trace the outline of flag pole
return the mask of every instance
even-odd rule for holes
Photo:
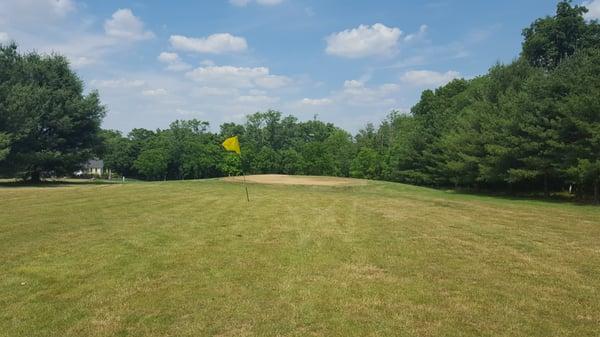
[[[247,202],[250,202],[248,190],[246,182],[245,175],[242,169],[243,181],[244,185],[247,199]]]
[[[243,164],[241,150],[238,137],[236,136],[232,136],[234,137],[227,138],[222,144],[222,145],[225,149],[225,150],[234,152],[238,154],[240,159],[240,168],[243,178],[243,182],[246,194],[247,202],[250,202],[248,190],[245,175],[243,168]]]
[[[246,194],[247,200],[247,202],[250,202],[248,190],[245,177],[245,173],[244,173],[242,157],[241,153],[240,152],[240,157],[241,171],[243,178],[243,182]]]

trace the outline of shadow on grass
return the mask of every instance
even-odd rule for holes
[[[76,185],[76,186],[91,185],[110,185],[119,184],[123,183],[119,181],[97,180],[69,179],[61,180],[44,180],[37,183],[29,181],[17,180],[12,179],[10,180],[0,180],[0,188],[19,188],[24,187],[47,188],[51,188],[71,186]]]
[[[554,193],[547,197],[539,193],[528,193],[530,194],[520,193],[512,194],[507,192],[482,191],[447,189],[440,189],[446,192],[458,195],[463,195],[495,198],[513,201],[535,201],[560,204],[568,204],[580,206],[598,205],[591,199],[581,199],[577,198],[573,195],[569,195],[568,193]]]

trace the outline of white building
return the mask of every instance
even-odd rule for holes
[[[104,168],[104,164],[103,160],[99,160],[95,159],[93,160],[89,160],[87,164],[84,167],[84,173],[89,175],[102,176]]]
[[[104,164],[103,160],[95,159],[91,159],[93,160],[89,160],[84,166],[83,169],[76,172],[75,173],[76,176],[88,175],[89,176],[102,176],[104,172]]]

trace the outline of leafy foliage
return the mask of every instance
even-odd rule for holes
[[[598,27],[594,24],[589,25],[585,23],[583,16],[589,10],[582,6],[572,6],[570,1],[560,1],[557,7],[556,16],[541,18],[532,23],[531,26],[523,30],[524,39],[522,56],[531,64],[535,66],[551,69],[559,65],[561,61],[570,56],[580,49],[596,46],[600,43],[600,35],[598,35]]]
[[[195,179],[239,174],[243,171],[247,173],[275,173],[348,176],[354,149],[354,144],[350,134],[332,125],[317,121],[300,122],[295,118],[290,116],[282,118],[282,113],[275,111],[251,114],[244,125],[229,123],[221,125],[221,132],[217,134],[208,131],[209,123],[196,120],[176,121],[170,125],[170,129],[152,131],[135,128],[126,138],[116,131],[104,131],[106,165],[116,172],[128,176],[151,180],[170,179]],[[233,135],[239,136],[242,144],[242,157],[223,151],[220,145],[222,141]]]
[[[16,44],[6,46],[0,45],[0,161],[0,173],[4,175],[18,175],[37,180],[43,175],[58,175],[71,173],[93,156],[100,141],[100,124],[105,112],[96,91],[83,96],[83,86],[79,78],[69,67],[67,60],[61,56],[41,56],[35,53],[24,55],[18,54]]]

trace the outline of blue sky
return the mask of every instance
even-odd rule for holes
[[[15,40],[23,51],[56,52],[67,56],[86,84],[86,90],[97,89],[108,110],[103,127],[128,131],[135,127],[164,128],[173,120],[197,118],[211,122],[214,131],[224,121],[244,122],[244,115],[272,108],[305,120],[317,114],[320,119],[333,122],[353,132],[369,122],[378,123],[392,110],[408,111],[417,101],[422,90],[439,86],[456,77],[473,77],[484,73],[495,62],[510,62],[520,51],[521,30],[537,18],[554,13],[556,1],[545,0],[467,1],[435,0],[425,1],[242,0],[176,1],[2,0],[0,4],[0,42]],[[590,9],[589,18],[600,17],[600,0],[586,3]]]

